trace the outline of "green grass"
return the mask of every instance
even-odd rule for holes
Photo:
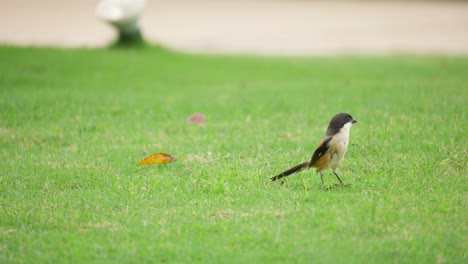
[[[155,47],[142,47],[135,49],[72,50],[0,47],[0,262],[23,263],[151,262],[252,263],[467,263],[467,242],[468,58],[430,56],[279,58],[187,55],[174,53]],[[322,188],[319,176],[311,170],[286,178],[284,183],[269,183],[268,178],[310,157],[334,113],[348,111],[359,121],[352,129],[350,147],[339,174],[348,187]],[[180,157],[179,161],[163,166],[135,167],[138,161],[156,152],[165,152]],[[185,119],[197,111],[207,116],[206,127],[187,123]],[[327,186],[334,186],[338,180],[328,172],[324,177]]]

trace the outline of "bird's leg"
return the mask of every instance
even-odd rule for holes
[[[322,184],[322,187],[324,185],[323,176],[323,175],[324,174],[320,173],[319,172]]]
[[[335,171],[334,169],[333,171],[334,175],[335,175],[342,185],[344,186],[343,182],[341,180],[338,175]]]

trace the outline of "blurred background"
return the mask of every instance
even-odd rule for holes
[[[140,22],[140,26],[143,36],[147,41],[181,51],[203,53],[232,53],[306,55],[352,53],[378,54],[389,53],[410,53],[425,54],[429,53],[450,54],[468,54],[468,1],[436,1],[346,0],[319,1],[309,0],[147,0]],[[105,47],[117,37],[115,29],[98,18],[96,14],[97,0],[0,0],[0,44],[71,47]]]

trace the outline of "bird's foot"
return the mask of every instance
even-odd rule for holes
[[[328,186],[324,184],[321,184],[323,185],[319,188],[327,191],[332,190],[338,188],[345,188],[351,186],[348,184],[337,184],[339,183]]]

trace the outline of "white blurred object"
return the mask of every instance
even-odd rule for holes
[[[140,30],[138,25],[138,21],[143,11],[145,4],[145,0],[101,0],[98,4],[96,8],[96,12],[97,16],[116,27],[119,32],[121,39],[126,38],[141,37]]]

